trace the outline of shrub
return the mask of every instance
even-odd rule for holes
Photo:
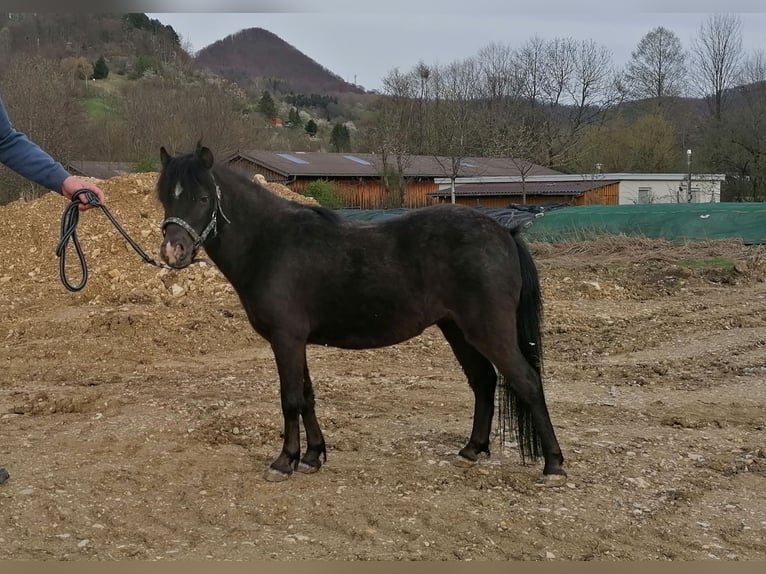
[[[140,159],[134,163],[133,168],[135,173],[148,173],[158,171],[156,163],[153,159],[144,158]]]
[[[318,180],[308,184],[302,193],[307,196],[315,199],[322,206],[330,208],[338,208],[342,206],[342,203],[338,195],[336,188],[332,183],[325,180]]]

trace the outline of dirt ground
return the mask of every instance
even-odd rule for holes
[[[98,211],[82,215],[79,231],[90,269],[89,285],[78,294],[67,293],[59,282],[55,249],[64,202],[52,194],[41,199],[0,207],[0,464],[11,476],[0,488],[0,559],[72,560],[287,559],[577,560],[766,560],[766,249],[727,242],[675,245],[663,241],[617,238],[574,244],[533,244],[545,294],[545,380],[549,409],[567,460],[568,484],[547,490],[534,485],[543,464],[521,465],[515,445],[494,440],[492,457],[467,471],[451,463],[470,431],[473,397],[440,332],[432,329],[405,344],[364,352],[312,347],[308,356],[317,392],[317,410],[328,444],[328,462],[317,475],[298,475],[278,484],[263,481],[262,472],[280,450],[281,418],[276,371],[269,347],[250,329],[232,291],[214,268],[200,265],[175,273],[145,265]],[[148,251],[157,253],[161,215],[152,194],[153,174],[104,181],[112,212]]]

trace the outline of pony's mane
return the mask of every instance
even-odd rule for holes
[[[338,224],[345,222],[345,221],[339,214],[332,210],[328,208],[321,206],[309,205],[305,206],[319,215],[324,219],[331,223]]]
[[[282,204],[291,209],[311,211],[326,221],[335,224],[343,223],[344,219],[332,210],[322,206],[300,204],[279,196],[257,182],[249,178],[246,173],[221,163],[214,163],[212,170],[213,175],[219,185],[223,184],[225,194],[233,193],[239,202],[250,194],[256,194]],[[203,176],[207,170],[202,166],[194,152],[175,156],[164,166],[157,184],[157,191],[160,201],[167,199],[172,192],[173,182],[187,182],[191,181],[200,186],[210,183]]]
[[[276,202],[281,203],[293,209],[313,212],[329,222],[336,224],[341,223],[345,221],[342,217],[332,210],[323,206],[303,204],[289,200],[276,194],[258,182],[249,178],[247,174],[244,172],[224,164],[216,163],[213,169],[216,176],[222,179],[226,178],[227,176],[231,178],[230,184],[240,185],[250,193],[260,193]]]

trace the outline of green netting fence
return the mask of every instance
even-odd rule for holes
[[[642,205],[561,207],[556,204],[549,209],[532,209],[528,206],[512,206],[494,209],[478,208],[507,227],[526,226],[524,233],[529,241],[570,241],[594,239],[606,235],[640,236],[651,238],[662,238],[673,241],[696,241],[716,239],[739,239],[748,244],[766,244],[766,203],[706,203],[702,204],[654,204]],[[405,209],[360,210],[342,209],[336,211],[346,218],[358,220],[376,221],[399,216],[412,210]]]
[[[674,241],[692,241],[737,238],[748,244],[766,244],[766,203],[706,203],[702,204],[663,204],[608,206],[577,206],[551,210],[530,221],[525,231],[525,237],[531,241],[565,241],[593,239],[606,234],[662,238]]]

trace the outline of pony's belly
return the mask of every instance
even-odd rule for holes
[[[310,344],[320,345],[352,350],[371,349],[379,348],[394,345],[405,341],[421,333],[416,333],[409,337],[398,338],[368,337],[354,337],[336,338],[309,340]]]
[[[412,338],[422,333],[431,323],[411,319],[407,321],[400,321],[394,324],[371,321],[364,324],[357,324],[352,326],[348,324],[335,326],[329,325],[314,331],[310,336],[308,342],[312,344],[316,344],[348,349],[361,349],[378,348],[397,344]]]

